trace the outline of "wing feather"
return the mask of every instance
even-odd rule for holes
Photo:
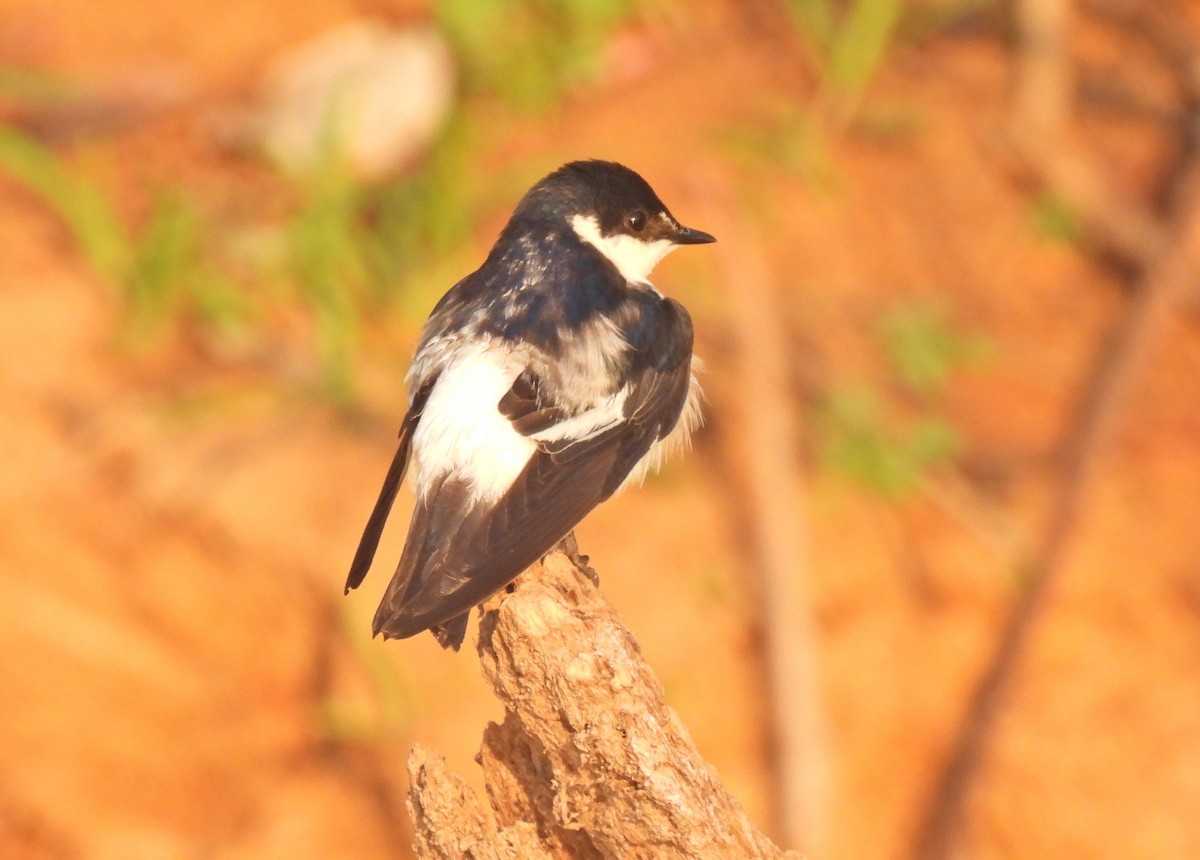
[[[443,646],[458,649],[465,636],[467,613],[544,555],[597,505],[612,495],[656,444],[665,438],[680,420],[691,386],[692,327],[684,309],[672,300],[655,300],[644,316],[632,320],[631,356],[615,396],[582,413],[565,409],[547,379],[526,368],[495,406],[516,432],[538,445],[511,485],[499,498],[480,500],[464,477],[447,474],[418,500],[401,560],[376,614],[373,629],[386,637],[405,638],[431,628]],[[383,491],[359,550],[368,565],[408,453],[399,451]],[[356,558],[349,583],[357,584],[365,570]]]
[[[384,480],[379,496],[369,518],[352,562],[345,586],[344,594],[359,586],[369,570],[385,525],[406,472],[411,450],[412,437],[435,380],[430,380],[416,392],[400,428],[398,447]]]
[[[558,441],[540,446],[508,492],[494,504],[478,504],[469,510],[437,493],[418,506],[401,564],[376,617],[376,630],[389,637],[404,638],[433,627],[458,632],[458,618],[504,586],[566,536],[594,507],[612,495],[639,460],[678,420],[690,380],[690,367],[686,362],[667,371],[649,370],[633,384],[627,401],[636,404],[626,421],[578,444]],[[440,525],[433,522],[432,510],[457,507]],[[457,647],[450,635],[450,647]]]

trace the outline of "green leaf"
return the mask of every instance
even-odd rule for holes
[[[1034,232],[1047,241],[1073,245],[1082,241],[1084,234],[1083,224],[1073,209],[1061,198],[1049,192],[1038,195],[1033,201],[1031,219]]]
[[[919,395],[934,395],[942,390],[953,372],[977,359],[987,351],[987,341],[976,335],[960,332],[951,327],[943,310],[936,304],[913,304],[888,314],[880,324],[880,335],[885,353],[893,370],[904,385]]]
[[[0,126],[0,169],[42,198],[66,224],[76,242],[93,267],[111,286],[119,286],[127,275],[133,258],[133,247],[130,236],[98,189],[91,184],[75,176],[55,153],[29,136],[8,127]]]
[[[443,0],[437,6],[438,25],[459,54],[468,91],[496,93],[512,108],[531,111],[542,110],[554,104],[567,88],[596,75],[604,46],[618,26],[639,8],[632,0]]]
[[[906,426],[887,413],[878,395],[873,389],[860,385],[848,385],[834,389],[818,412],[815,421],[821,459],[825,466],[866,487],[886,499],[897,500],[914,492],[930,470],[951,461],[957,454],[960,446],[958,434],[949,423],[935,416],[922,416]]]
[[[787,5],[794,21],[805,37],[820,48],[822,55],[828,56],[835,33],[835,14],[833,0],[788,0]]]
[[[902,0],[857,0],[838,30],[836,38],[830,46],[828,61],[828,76],[845,95],[856,99],[876,73],[894,33],[903,7]]]
[[[961,440],[958,431],[946,420],[936,417],[924,417],[914,422],[908,434],[908,451],[913,461],[923,469],[927,469],[942,465],[952,460],[958,455],[961,449]]]

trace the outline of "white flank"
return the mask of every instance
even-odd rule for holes
[[[508,491],[541,443],[586,440],[625,421],[623,409],[629,392],[624,388],[600,400],[595,406],[527,438],[516,432],[497,407],[525,365],[523,360],[488,341],[455,346],[425,405],[413,438],[412,471],[413,486],[418,497],[424,497],[436,480],[448,474],[469,481],[474,502],[494,502]],[[701,423],[702,392],[694,374],[701,362],[694,358],[688,398],[678,422],[666,438],[654,444],[619,487],[637,485],[669,455],[689,443],[691,434]]]
[[[647,242],[630,235],[618,233],[606,236],[602,234],[597,219],[591,216],[575,215],[571,220],[572,228],[582,240],[595,247],[617,268],[626,280],[635,283],[645,282],[653,268],[677,245],[665,239]]]
[[[536,443],[516,432],[508,419],[498,412],[498,404],[523,369],[523,364],[487,341],[462,346],[440,375],[424,408],[413,438],[413,485],[418,496],[425,496],[436,479],[448,473],[469,480],[475,501],[493,501],[501,497],[512,485],[535,451]]]

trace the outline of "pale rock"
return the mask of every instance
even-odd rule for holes
[[[268,72],[255,135],[261,147],[284,169],[299,174],[318,166],[333,146],[360,179],[379,178],[415,159],[429,144],[452,109],[455,96],[455,67],[449,47],[431,26],[397,30],[377,21],[365,19],[342,25],[295,48],[279,58]]]

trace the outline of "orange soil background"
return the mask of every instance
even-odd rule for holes
[[[403,758],[415,740],[443,753],[468,776],[484,722],[498,717],[470,652],[442,654],[430,637],[386,644],[367,637],[383,568],[349,599],[340,597],[344,571],[387,464],[401,413],[403,360],[418,334],[414,321],[378,322],[397,358],[364,367],[364,420],[349,423],[322,401],[287,391],[255,367],[219,361],[178,344],[135,357],[113,343],[118,310],[52,214],[35,198],[0,176],[0,796],[0,855],[7,857],[408,857]],[[1031,199],[992,145],[1010,114],[1011,54],[997,38],[944,36],[894,50],[865,109],[899,112],[914,130],[894,136],[850,133],[834,142],[824,182],[732,155],[725,133],[811,91],[811,77],[764,23],[723,4],[705,4],[683,30],[628,34],[646,68],[575,94],[550,115],[501,119],[482,171],[601,155],[636,166],[684,221],[711,230],[702,215],[747,223],[761,241],[796,338],[797,378],[879,378],[871,321],[904,299],[939,299],[956,322],[991,338],[995,357],[955,378],[944,405],[990,484],[970,491],[1018,542],[1036,534],[1055,483],[1053,464],[1089,371],[1127,300],[1127,285],[1079,246],[1047,241],[1031,227]],[[1166,327],[1128,403],[1074,537],[1067,567],[1034,638],[969,816],[967,857],[1200,858],[1200,333],[1191,314]],[[901,857],[974,679],[1017,587],[1010,554],[970,524],[985,514],[927,494],[888,504],[815,465],[809,480],[811,567],[832,768],[828,857]],[[738,300],[737,249],[722,244],[669,258],[655,282],[693,307],[712,420],[692,453],[655,480],[594,512],[578,532],[610,599],[627,619],[701,750],[757,821],[769,827],[769,770],[752,565],[737,508],[726,307]],[[187,87],[181,104],[96,137],[84,146],[107,171],[104,185],[136,213],[145,182],[171,175],[210,197],[261,181],[262,168],[226,155],[204,137],[214,113],[246,101],[273,55],[358,13],[420,18],[422,4],[328,0],[201,3],[1,0],[0,53],[6,61],[109,84],[166,68]],[[1120,188],[1146,195],[1172,144],[1154,124],[1091,114],[1080,121]],[[1102,68],[1124,56],[1120,34],[1081,27],[1075,50]],[[511,203],[502,203],[473,241],[481,257]],[[380,558],[397,558],[404,529],[390,529]]]

